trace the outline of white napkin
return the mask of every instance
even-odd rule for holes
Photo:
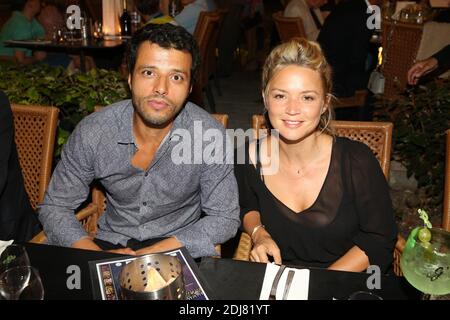
[[[2,253],[6,248],[7,247],[13,243],[13,240],[5,241],[0,240],[0,256]]]
[[[308,300],[309,283],[310,271],[307,269],[299,269],[286,267],[281,277],[277,288],[276,295],[276,300],[281,300],[283,296],[285,286],[289,270],[293,270],[295,273],[289,292],[287,296],[287,300]],[[275,264],[267,264],[263,284],[260,295],[260,300],[268,300],[273,281],[277,272],[280,267]]]

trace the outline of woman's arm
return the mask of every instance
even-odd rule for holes
[[[253,247],[250,256],[250,260],[255,262],[268,263],[269,261],[269,256],[273,257],[274,262],[278,264],[282,264],[281,254],[279,249],[275,242],[267,231],[262,223],[261,224],[260,213],[257,211],[250,211],[244,215],[243,220],[243,225],[244,231],[250,235],[253,245]]]
[[[260,216],[258,196],[254,188],[255,176],[251,174],[252,166],[247,164],[238,164],[237,158],[235,158],[235,174],[238,186],[239,196],[240,214],[242,222],[242,228],[246,233],[250,235],[253,245],[249,260],[257,262],[269,262],[269,256],[273,256],[275,263],[281,263],[281,255],[278,247],[264,227]],[[252,158],[249,153],[249,147],[246,143],[244,150],[240,149],[236,150],[235,155],[244,152],[248,162],[251,157],[251,162],[255,163],[255,159]],[[254,144],[251,149],[254,154]]]
[[[382,171],[379,163],[371,151],[366,145],[359,143],[353,143],[348,150],[351,164],[350,176],[351,182],[351,192],[357,214],[358,224],[358,229],[352,238],[354,246],[363,252],[368,259],[368,265],[377,265],[384,274],[391,267],[393,258],[393,253],[397,236],[397,228],[389,192],[389,187]],[[348,262],[349,272],[352,268],[352,262],[346,259],[348,254],[358,252],[353,246],[343,257],[337,261],[342,266],[341,262]],[[350,255],[348,256],[356,259],[355,263],[358,264],[362,256],[358,255]]]
[[[340,258],[327,268],[331,270],[345,271],[358,272],[362,272],[369,267],[369,260],[365,252],[361,250],[358,246],[354,246],[348,251]]]

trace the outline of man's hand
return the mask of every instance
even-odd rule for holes
[[[98,251],[102,251],[102,249],[96,244],[95,243],[91,237],[84,237],[77,241],[72,244],[72,247],[75,248],[89,250]]]
[[[122,249],[118,249],[106,250],[106,252],[108,252],[117,254],[132,255],[137,255],[135,251],[129,248],[120,248]]]
[[[413,85],[417,84],[418,80],[421,76],[425,75],[436,69],[438,67],[438,63],[437,59],[432,57],[432,58],[427,59],[416,63],[412,66],[408,72],[407,76],[408,84]]]
[[[97,244],[93,241],[92,237],[85,237],[73,243],[72,246],[74,248],[97,251],[103,251]],[[130,255],[136,255],[135,251],[129,248],[119,248],[121,249],[104,250],[104,251],[119,254]]]
[[[148,247],[143,248],[136,251],[137,256],[138,255],[142,255],[146,254],[162,252],[177,249],[183,246],[183,244],[178,241],[175,237],[171,237],[166,239],[165,239],[154,244]]]

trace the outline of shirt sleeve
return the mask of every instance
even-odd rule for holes
[[[217,255],[214,246],[223,243],[229,239],[234,237],[240,224],[239,216],[238,193],[236,180],[233,171],[233,150],[228,150],[225,148],[220,163],[209,163],[204,159],[200,181],[200,193],[201,205],[203,216],[195,223],[173,234],[188,250],[194,258],[205,256],[213,256]],[[223,135],[228,139],[224,130]]]
[[[362,143],[358,143],[350,150],[351,172],[351,181],[359,223],[359,230],[353,239],[355,245],[365,252],[369,259],[370,265],[378,265],[384,274],[391,266],[393,258],[393,252],[397,235],[397,231],[392,204],[389,193],[389,188],[386,180],[378,161],[368,147]]]
[[[89,186],[94,177],[92,149],[87,142],[89,140],[84,134],[82,121],[73,132],[69,138],[62,152],[60,161],[55,169],[43,201],[38,207],[39,219],[42,224],[49,243],[51,244],[69,247],[75,242],[80,239],[88,235],[80,223],[75,217],[74,212],[87,197],[89,190]]]
[[[435,57],[438,61],[438,66],[440,67],[449,66],[450,64],[450,45],[448,45],[442,49],[432,56]]]
[[[201,11],[201,8],[194,4],[191,4],[187,6],[174,18],[177,23],[181,26],[185,28],[189,33],[194,34],[194,33],[196,26],[197,21]]]

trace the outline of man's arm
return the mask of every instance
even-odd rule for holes
[[[177,238],[173,236],[158,242],[150,246],[137,250],[135,254],[140,255],[155,253],[173,250],[177,249],[183,246],[183,244],[176,239]]]
[[[96,251],[102,251],[102,249],[95,243],[91,237],[86,237],[76,241],[72,244],[73,249],[74,248]],[[122,249],[118,249],[106,250],[106,251],[114,253],[121,254],[136,255],[135,251],[129,248],[120,248]],[[159,251],[153,251],[154,252],[143,252],[138,254],[143,254],[157,252]],[[160,250],[160,251],[164,251],[165,250]]]
[[[431,57],[433,57],[436,59],[439,66],[439,67],[446,66],[450,65],[450,45],[447,45],[447,46],[443,48]]]
[[[84,125],[84,119],[77,127],[72,134],[64,147],[60,160],[53,174],[43,202],[38,206],[39,218],[43,226],[49,242],[51,244],[69,247],[79,240],[87,237],[88,235],[80,223],[75,217],[74,212],[86,198],[89,192],[89,185],[94,177],[93,162],[94,158],[92,137],[88,136],[91,128]]]

